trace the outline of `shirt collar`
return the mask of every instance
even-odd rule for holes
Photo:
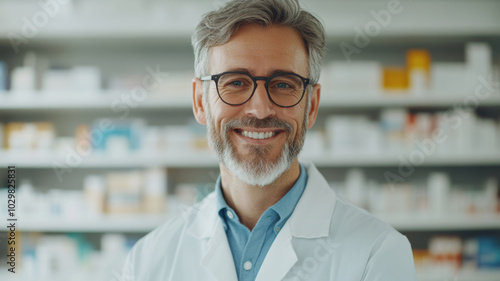
[[[308,177],[306,169],[299,162],[300,168],[300,173],[299,177],[295,183],[292,187],[279,201],[269,208],[266,212],[270,209],[274,211],[279,215],[279,219],[275,225],[281,228],[293,212],[306,186]],[[218,215],[219,215],[223,224],[224,229],[227,230],[226,211],[231,211],[235,216],[237,218],[236,214],[232,208],[228,205],[223,195],[221,184],[221,179],[220,174],[216,182],[215,189],[217,204]]]

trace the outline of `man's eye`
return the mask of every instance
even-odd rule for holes
[[[233,80],[231,81],[226,82],[228,83],[224,83],[224,86],[227,87],[243,87],[247,85],[248,84],[244,81],[240,80]]]
[[[275,86],[278,88],[289,88],[292,86],[286,83],[279,83]]]
[[[229,83],[231,84],[229,85],[234,86],[242,86],[245,84],[241,81],[233,81]]]

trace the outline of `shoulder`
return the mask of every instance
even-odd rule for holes
[[[332,218],[332,226],[343,226],[340,228],[342,231],[351,232],[355,230],[360,233],[364,230],[369,231],[364,235],[374,235],[386,233],[386,234],[393,233],[399,233],[393,227],[369,212],[350,203],[345,201],[341,198],[337,197],[336,200],[335,207]]]
[[[361,252],[368,257],[373,256],[378,252],[392,252],[394,256],[399,256],[395,253],[400,253],[408,257],[411,253],[411,246],[407,238],[390,225],[373,215],[369,213],[365,210],[355,206],[339,198],[336,201],[335,209],[332,217],[332,221],[330,231],[330,237],[336,241],[343,245],[351,245],[353,250]]]

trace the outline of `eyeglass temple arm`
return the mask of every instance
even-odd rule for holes
[[[207,76],[201,77],[202,82],[203,81],[207,81],[212,80],[212,75]]]

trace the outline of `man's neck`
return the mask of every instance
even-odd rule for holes
[[[293,186],[297,180],[300,174],[300,166],[296,159],[289,169],[282,174],[274,183],[262,187],[249,185],[241,181],[227,170],[222,164],[220,165],[221,173],[221,182],[223,195],[227,203],[237,214],[242,224],[252,230],[263,213],[270,207],[279,201]]]

